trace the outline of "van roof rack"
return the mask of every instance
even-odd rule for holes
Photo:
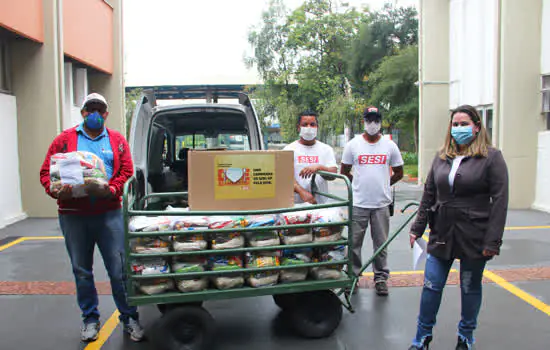
[[[156,100],[177,100],[200,99],[204,99],[209,103],[216,103],[221,99],[238,99],[240,104],[245,105],[250,105],[250,100],[247,93],[253,92],[257,87],[256,85],[245,85],[236,84],[232,85],[174,85],[152,86],[134,86],[126,87],[126,93],[136,89],[142,89],[146,96],[154,107],[156,104]]]

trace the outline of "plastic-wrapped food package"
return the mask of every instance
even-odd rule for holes
[[[259,253],[246,253],[246,267],[249,268],[275,267],[280,265],[279,252],[263,252]],[[263,272],[258,272],[248,275],[247,280],[250,286],[257,287],[271,286],[278,283],[279,275],[279,271],[267,271]]]
[[[163,253],[170,251],[171,240],[169,236],[160,236],[158,237],[146,237],[132,238],[130,241],[131,250],[136,253],[146,254]],[[170,230],[170,219],[166,217],[133,217],[129,223],[129,230],[132,232],[153,232],[166,231]]]
[[[175,251],[186,251],[203,250],[207,248],[207,240],[204,233],[199,234],[183,235],[175,235],[174,238],[173,247]],[[181,231],[204,230],[208,229],[209,222],[207,217],[200,217],[190,216],[188,217],[177,217],[172,220],[172,230],[177,231]]]
[[[215,233],[211,234],[212,245],[212,249],[230,249],[244,247],[245,241],[240,232],[230,232],[228,233]],[[222,229],[241,228],[246,227],[246,220],[241,217],[217,216],[210,217],[210,222],[209,229]]]
[[[312,259],[312,251],[309,247],[304,249],[286,249],[282,251],[281,266],[291,266],[302,265],[306,263],[311,263]],[[308,273],[308,268],[294,268],[287,270],[281,270],[280,274],[280,278],[281,282],[294,282],[306,280]]]
[[[149,258],[132,261],[132,270],[134,274],[140,275],[163,274],[170,273],[170,268],[166,260],[159,258]],[[153,279],[141,280],[136,282],[138,288],[143,294],[151,295],[163,293],[174,288],[173,280],[169,278],[160,278],[158,279]]]
[[[172,264],[172,271],[175,273],[185,273],[202,272],[206,270],[206,259],[203,257],[174,257]],[[179,291],[184,292],[193,292],[207,289],[208,285],[208,277],[200,277],[198,278],[176,278],[176,286]]]
[[[256,247],[276,246],[280,244],[280,239],[277,231],[245,232],[249,246]],[[253,228],[257,227],[274,226],[277,221],[277,215],[258,215],[256,216],[251,216],[246,219],[247,227]]]
[[[339,208],[329,208],[325,209],[316,210],[312,215],[312,223],[328,223],[341,222],[346,220],[343,211]],[[341,239],[342,237],[343,226],[329,226],[325,227],[317,227],[313,228],[313,234],[315,242],[319,242],[336,241]]]
[[[322,248],[318,249],[316,259],[315,257],[314,262],[320,262],[341,261],[345,260],[345,246],[336,246],[338,247],[326,248]],[[311,269],[312,274],[313,278],[318,280],[333,279],[339,279],[342,277],[342,273],[343,265],[341,264],[339,265],[328,265],[321,267],[316,267]]]
[[[241,256],[212,256],[210,259],[211,271],[237,271],[233,274],[226,274],[213,277],[212,279],[214,286],[218,289],[226,289],[239,288],[243,286],[244,282],[244,278],[242,273],[243,269],[243,262]]]
[[[103,161],[97,156],[91,152],[77,151],[76,152],[58,153],[51,156],[50,161],[50,191],[59,190],[65,185],[72,185],[72,196],[76,198],[88,196],[87,191],[96,188],[102,188],[108,184],[108,181]]]
[[[313,237],[311,228],[294,228],[292,229],[284,229],[280,230],[282,240],[285,245],[308,243],[313,242]],[[312,216],[310,211],[306,209],[306,210],[301,211],[282,214],[279,221],[279,225],[286,225],[307,224],[311,223]],[[304,205],[297,205],[306,208],[308,207]]]

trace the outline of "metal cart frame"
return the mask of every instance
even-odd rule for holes
[[[340,300],[340,319],[342,305],[351,312],[354,312],[350,297],[362,273],[374,260],[397,236],[412,219],[416,211],[388,239],[363,266],[358,277],[353,274],[351,254],[353,243],[352,231],[353,205],[351,184],[348,178],[343,175],[319,171],[316,176],[326,176],[342,180],[347,185],[348,199],[326,193],[314,192],[333,200],[333,202],[310,206],[308,210],[339,207],[348,207],[348,220],[332,223],[269,226],[253,228],[211,229],[207,230],[143,232],[129,232],[129,220],[135,216],[211,216],[218,215],[241,216],[269,214],[277,214],[301,211],[305,208],[281,208],[265,210],[231,211],[190,211],[186,212],[170,211],[146,210],[148,201],[155,199],[162,199],[187,196],[187,192],[149,194],[140,199],[136,198],[137,179],[132,176],[125,185],[123,199],[123,210],[125,229],[125,264],[129,304],[137,306],[151,304],[170,306],[190,305],[196,307],[205,301],[271,295],[275,297],[279,295],[295,296],[305,293],[328,291]],[[203,256],[237,254],[259,251],[274,251],[290,249],[348,246],[345,260],[338,261],[305,263],[297,265],[254,268],[247,268],[237,271],[245,276],[251,273],[341,265],[345,265],[339,280],[308,280],[255,288],[246,286],[239,288],[225,290],[211,289],[195,292],[182,293],[177,291],[154,295],[141,295],[136,290],[134,282],[148,279],[189,278],[234,275],[236,271],[209,271],[186,273],[175,273],[148,275],[134,275],[131,266],[133,260],[137,258],[151,258],[155,257],[168,258],[179,256]],[[334,242],[315,242],[311,243],[262,247],[245,247],[232,249],[158,253],[154,254],[139,254],[131,251],[130,244],[132,239],[140,237],[178,236],[214,233],[249,232],[258,232],[302,228],[326,227],[329,226],[348,226],[348,237]],[[404,210],[415,203],[410,203]],[[339,325],[339,318],[334,328]],[[197,345],[197,349],[205,348]]]

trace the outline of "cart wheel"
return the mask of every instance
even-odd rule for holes
[[[288,310],[292,309],[295,303],[297,298],[296,294],[292,293],[290,294],[277,294],[273,295],[273,298],[276,305],[283,310]]]
[[[154,349],[163,350],[204,350],[209,349],[213,342],[215,326],[213,317],[203,308],[196,306],[183,306],[166,311],[165,315],[157,321],[150,337]]]
[[[175,308],[187,306],[196,306],[201,307],[203,303],[204,302],[191,302],[189,303],[180,303],[162,304],[158,304],[156,305],[158,309],[163,315],[170,310],[174,309]]]
[[[308,338],[322,338],[330,336],[340,324],[342,317],[342,305],[340,300],[332,291],[324,290],[320,291],[301,293],[296,295],[296,301],[292,309],[287,309],[290,319],[292,325],[299,335]]]

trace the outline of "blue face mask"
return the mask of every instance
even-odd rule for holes
[[[452,127],[451,132],[451,134],[455,141],[458,145],[462,145],[469,144],[473,139],[474,138],[472,126],[461,126],[459,127]]]
[[[91,130],[100,130],[104,125],[104,120],[103,116],[96,111],[97,112],[90,113],[84,120],[86,127],[90,129]]]

